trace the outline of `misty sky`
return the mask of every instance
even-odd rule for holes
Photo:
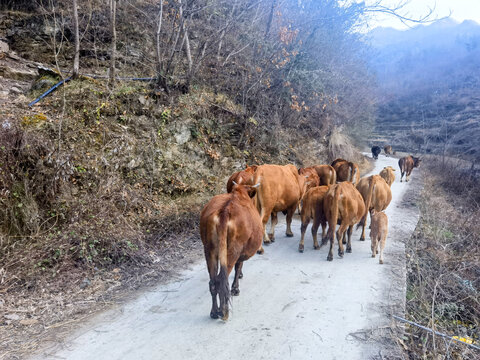
[[[436,2],[436,7],[434,13],[437,18],[441,18],[447,16],[452,11],[451,18],[459,22],[461,22],[466,19],[470,19],[475,21],[480,24],[480,0],[410,0],[409,4],[402,10],[402,14],[408,14],[412,17],[419,17],[428,13],[429,9],[434,7]],[[381,15],[383,16],[378,16],[369,24],[372,28],[377,26],[392,27],[399,29],[407,29],[407,26],[397,19],[390,16]],[[403,0],[385,0],[382,2],[386,5],[395,5]],[[367,4],[376,1],[374,0],[366,0]],[[410,26],[415,26],[415,24],[411,24]]]

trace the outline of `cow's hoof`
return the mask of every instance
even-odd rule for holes
[[[229,314],[227,310],[225,313],[225,314],[222,315],[222,319],[223,321],[227,321],[229,317]]]
[[[286,233],[286,236],[288,237],[292,237],[295,235],[292,233]]]
[[[233,296],[238,296],[240,293],[239,289],[237,288],[232,288],[231,293]]]
[[[362,241],[365,241],[365,237],[362,237],[358,240]]]
[[[344,252],[340,251],[338,251],[338,256],[341,258],[343,258],[344,254]]]
[[[264,254],[264,250],[265,249],[261,248],[257,250],[257,254],[262,255]]]
[[[218,319],[222,314],[217,311],[211,311],[210,316],[213,319]]]
[[[351,248],[347,248],[346,251],[348,253],[352,253],[352,249]]]
[[[302,253],[304,252],[304,245],[299,245],[298,250],[301,254]]]
[[[275,236],[272,234],[268,234],[269,240],[269,242],[273,242],[271,243],[275,242]]]
[[[342,240],[342,243],[345,244],[348,242],[346,240]]]
[[[374,258],[377,256],[374,254],[373,253],[371,257]]]
[[[379,260],[379,264],[383,264],[383,260]]]
[[[321,244],[322,246],[327,244],[328,242],[328,238],[322,238],[322,243]]]
[[[318,245],[314,245],[314,250],[319,250],[320,248],[320,246]]]
[[[327,261],[333,261],[333,256],[329,255],[327,257]]]

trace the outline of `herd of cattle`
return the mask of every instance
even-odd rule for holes
[[[343,159],[337,159],[330,165],[317,165],[310,167],[297,169],[294,165],[254,165],[233,174],[227,181],[227,193],[214,196],[202,210],[200,218],[200,232],[210,279],[209,284],[212,301],[211,317],[227,320],[230,294],[239,295],[239,279],[243,277],[242,270],[243,262],[257,253],[264,254],[262,243],[268,244],[275,241],[275,227],[277,223],[277,213],[281,211],[286,215],[286,236],[292,237],[291,224],[295,211],[300,208],[301,224],[301,239],[297,250],[304,252],[304,237],[308,225],[313,219],[312,232],[314,249],[321,248],[317,239],[318,227],[322,225],[322,245],[331,242],[327,260],[332,262],[335,237],[338,242],[338,256],[344,257],[344,243],[349,254],[352,250],[351,239],[354,225],[362,228],[361,240],[365,240],[365,229],[368,212],[371,217],[371,241],[372,257],[379,253],[379,263],[383,264],[383,255],[388,229],[388,218],[384,211],[392,200],[391,186],[395,178],[393,167],[385,167],[379,174],[361,178],[358,165]],[[421,160],[412,156],[408,156],[398,160],[402,179],[405,173],[407,182],[413,168],[419,166]],[[228,277],[235,265],[234,281],[230,291]],[[377,159],[381,149],[377,146],[372,148],[373,158]],[[383,149],[387,155],[392,153],[391,147],[387,146]],[[267,222],[271,218],[271,231],[267,233]],[[216,304],[218,295],[220,305]],[[336,225],[340,225],[336,232]]]

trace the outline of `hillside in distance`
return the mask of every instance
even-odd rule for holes
[[[403,32],[390,28],[377,28],[371,31],[372,55],[370,65],[377,78],[379,100],[376,124],[376,133],[372,139],[376,143],[390,142],[398,150],[452,155],[478,162],[480,158],[480,146],[478,140],[480,133],[480,25],[473,21],[456,22],[450,19],[445,19],[426,26],[418,26]]]

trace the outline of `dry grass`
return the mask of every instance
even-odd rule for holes
[[[480,331],[480,201],[479,180],[458,167],[457,163],[449,162],[445,163],[430,157],[422,198],[420,199],[421,217],[414,236],[407,242],[407,311],[408,319],[440,332],[459,337],[465,341],[479,344]],[[406,326],[408,354],[411,359],[477,359],[479,354],[475,350],[438,337],[412,326]]]

